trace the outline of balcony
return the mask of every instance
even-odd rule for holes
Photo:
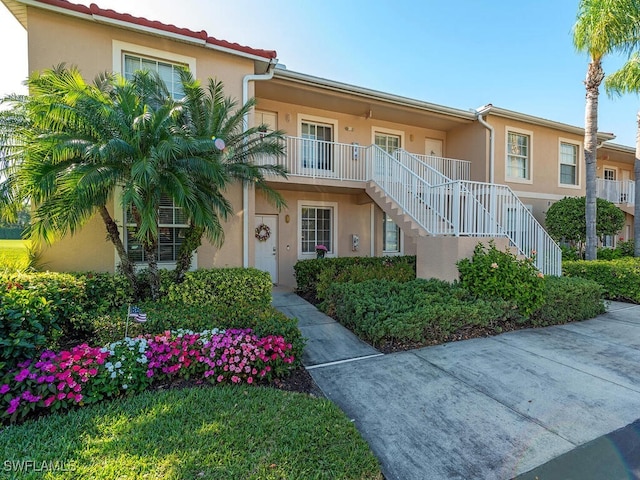
[[[339,182],[345,181],[352,182],[368,182],[371,178],[370,146],[365,146],[324,141],[295,137],[286,137],[286,156],[279,161],[287,170],[290,181],[295,181],[294,177],[301,177]],[[450,180],[469,180],[470,170],[470,162],[461,160],[432,156],[410,154],[425,164],[441,173]],[[273,158],[266,157],[258,163],[268,164],[273,162]]]
[[[596,179],[597,185],[597,197],[602,198],[618,205],[628,206],[634,204],[635,194],[635,183],[631,180],[617,181],[598,178]]]

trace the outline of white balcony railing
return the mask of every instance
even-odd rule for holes
[[[596,179],[597,191],[597,196],[616,204],[634,205],[635,196],[635,182],[631,180],[615,181],[598,178]]]

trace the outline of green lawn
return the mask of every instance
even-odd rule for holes
[[[36,479],[49,478],[136,479],[382,479],[378,463],[351,421],[331,401],[268,388],[227,386],[152,392],[76,410],[65,415],[53,415],[0,431],[0,458],[4,458],[5,478]],[[58,470],[43,474],[32,467],[30,472],[8,472],[5,465],[40,465],[44,462]]]
[[[29,262],[28,249],[30,245],[30,241],[26,240],[12,240],[0,239],[0,270],[23,270],[28,267]]]

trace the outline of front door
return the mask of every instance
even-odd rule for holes
[[[277,233],[278,215],[256,215],[254,223],[255,241],[255,268],[268,272],[271,275],[272,283],[277,284],[278,280],[277,255]]]

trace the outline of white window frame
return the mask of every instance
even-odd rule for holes
[[[382,240],[382,251],[385,256],[403,255],[404,249],[404,233],[402,229],[392,220],[398,232],[398,250],[385,250],[386,236],[386,232],[385,227],[387,218],[391,218],[383,211],[383,217]]]
[[[400,137],[400,143],[399,148],[404,150],[405,140],[405,132],[401,130],[396,130],[383,127],[372,126],[371,137],[371,144],[375,146],[375,140],[376,134],[395,136]]]
[[[157,263],[160,265],[174,268],[177,260],[177,251],[175,252],[174,259],[168,260],[160,260],[160,236],[159,234],[158,243]],[[186,223],[181,224],[177,223],[159,223],[158,228],[170,228],[175,230],[180,229],[186,229],[190,226]],[[130,221],[126,223],[124,228],[125,232],[125,239],[124,243],[125,251],[128,251],[129,246],[128,243],[128,235],[126,235],[126,231],[130,228],[135,228],[136,226],[134,222]],[[180,208],[175,206],[175,203],[172,199],[171,207],[159,207],[162,208],[171,208],[173,217],[175,218],[175,211]],[[145,259],[133,262],[137,265],[140,264],[147,264]],[[175,245],[175,238],[174,241],[171,245]],[[144,251],[142,251],[142,255],[144,258]]]
[[[514,127],[506,126],[505,129],[505,181],[513,183],[533,184],[533,149],[534,137],[532,131],[522,129]],[[509,176],[509,133],[528,136],[529,137],[528,154],[528,161],[527,170],[528,178],[514,177]]]
[[[581,173],[582,143],[577,141],[560,137],[558,143],[558,185],[562,188],[581,189]],[[567,144],[576,147],[576,162],[575,166],[576,170],[576,183],[572,184],[562,183],[561,168],[562,170],[562,144]]]
[[[303,200],[299,200],[297,207],[298,214],[297,237],[297,241],[298,259],[303,259],[316,258],[316,252],[302,252],[302,210],[304,207],[321,208],[330,208],[333,210],[332,215],[331,229],[332,229],[331,235],[332,239],[333,251],[327,253],[327,257],[338,257],[338,202],[330,202]]]
[[[256,127],[262,123],[266,123],[269,127],[267,132],[278,130],[278,113],[273,111],[255,109],[253,113],[253,126]],[[273,122],[264,122],[265,116],[273,118]]]
[[[150,57],[165,62],[186,65],[195,78],[197,74],[195,57],[186,56],[172,52],[157,49],[118,40],[112,40],[112,72],[123,75],[124,54],[128,53],[135,56]],[[125,225],[125,216],[119,200],[122,192],[120,188],[116,188],[116,193],[113,206],[114,215],[114,219],[118,225]],[[169,269],[175,268],[175,262],[158,262],[159,267]],[[126,248],[126,228],[121,228],[120,233],[121,239]],[[197,268],[197,250],[193,253],[191,269]],[[114,248],[114,269],[120,263],[120,259]],[[144,268],[144,264],[136,264],[140,268]]]
[[[603,165],[603,172],[602,177],[604,180],[613,181],[618,181],[618,168],[613,166],[605,165]],[[606,179],[605,173],[607,170],[615,172],[614,173],[615,178],[613,179]]]
[[[319,124],[329,125],[332,129],[332,143],[339,143],[338,136],[339,134],[338,123],[337,119],[299,113],[297,115],[297,137],[302,139],[302,123]],[[305,156],[303,152],[303,148],[304,141],[302,141],[297,155],[299,159],[299,168],[306,172],[320,172],[324,176],[333,176],[338,168],[337,161],[341,161],[336,156],[333,148],[331,148],[331,169],[326,169],[314,167],[304,167]]]

